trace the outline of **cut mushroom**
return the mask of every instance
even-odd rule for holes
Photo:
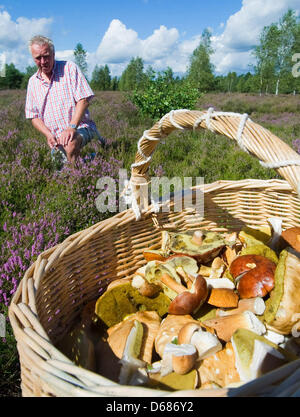
[[[282,232],[281,236],[284,240],[284,241],[298,252],[300,253],[300,227],[292,227],[294,228],[289,228]]]
[[[198,354],[198,360],[202,360],[209,356],[214,354],[222,349],[222,345],[218,338],[212,333],[203,328],[200,324],[192,323],[188,323],[181,329],[178,335],[178,344],[191,344],[195,346],[197,350]]]
[[[122,366],[120,372],[119,378],[119,382],[122,386],[128,384],[134,373],[140,368],[145,367],[146,363],[138,358],[141,349],[143,334],[143,327],[141,323],[135,320],[132,328],[127,338],[122,358],[120,362]]]
[[[266,219],[271,229],[271,238],[268,243],[268,245],[272,250],[276,251],[278,250],[282,232],[282,225],[283,221],[282,218],[275,217],[273,218]]]
[[[183,375],[189,372],[193,367],[195,363],[197,356],[197,352],[195,346],[188,344],[184,344],[178,345],[170,343],[165,346],[162,362],[161,371],[162,376],[166,375],[174,370],[174,372]]]
[[[230,341],[231,337],[237,329],[241,328],[250,330],[259,335],[265,334],[266,329],[262,322],[250,311],[246,311],[242,313],[236,314],[230,316],[218,317],[214,319],[206,320],[203,324],[214,329],[218,337],[222,340],[226,342]]]
[[[239,299],[238,295],[233,289],[223,288],[212,288],[210,292],[209,296],[207,300],[207,303],[216,307],[226,308],[237,307]]]
[[[213,261],[211,265],[211,269],[209,277],[210,279],[221,278],[225,270],[226,266],[224,262],[221,257],[216,257]]]
[[[131,285],[138,290],[141,295],[147,297],[155,297],[162,289],[160,286],[150,283],[144,278],[140,275],[135,275],[132,280]]]
[[[206,282],[207,282],[209,288],[226,288],[232,290],[236,289],[235,288],[235,285],[230,279],[226,278],[206,278]]]
[[[286,350],[281,348],[268,340],[263,336],[258,335],[252,331],[240,328],[234,333],[231,339],[235,355],[235,365],[243,382],[247,382],[281,366],[286,363],[297,359],[297,357]]]
[[[202,242],[200,245],[200,233],[198,234],[194,231],[188,231],[181,233],[177,233],[164,231],[162,234],[162,251],[191,257],[195,259],[200,263],[207,263],[214,259],[226,245],[224,236],[216,232],[201,230],[201,235]]]
[[[247,299],[243,299],[239,300],[238,305],[238,307],[234,309],[225,310],[219,309],[216,311],[216,315],[221,317],[222,316],[227,316],[235,314],[241,313],[248,310],[257,315],[261,315],[264,313],[265,309],[265,303],[262,297],[257,297],[255,298]]]

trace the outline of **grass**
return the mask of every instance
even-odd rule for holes
[[[96,140],[84,147],[78,170],[64,169],[59,175],[54,169],[45,140],[24,117],[25,91],[0,91],[0,291],[0,313],[6,317],[10,300],[25,272],[41,252],[64,240],[68,236],[114,214],[98,212],[94,203],[99,192],[96,187],[97,180],[105,175],[118,179],[118,168],[125,168],[130,176],[130,166],[134,162],[138,139],[156,122],[149,117],[141,116],[133,104],[121,92],[98,92],[90,107],[91,114],[101,133],[106,139],[108,146],[104,150]],[[236,180],[249,178],[266,179],[278,177],[275,171],[263,169],[256,159],[241,151],[234,141],[222,136],[217,136],[210,132],[175,131],[156,148],[150,168],[150,175],[192,177],[204,177],[205,184],[219,180]],[[200,98],[197,107],[200,111],[212,106],[217,110],[248,113],[252,120],[262,125],[292,146],[300,137],[300,101],[298,96],[262,96],[246,94],[208,94]],[[20,372],[15,340],[8,321],[6,339],[0,339],[0,396],[20,396]],[[92,162],[85,158],[92,152],[97,154]]]

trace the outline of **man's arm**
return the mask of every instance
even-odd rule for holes
[[[33,118],[32,120],[32,124],[34,127],[35,128],[46,137],[48,144],[49,145],[51,149],[55,146],[57,145],[57,141],[55,137],[48,128],[47,128],[42,120],[38,118]]]
[[[85,112],[89,105],[89,99],[85,98],[78,101],[75,107],[75,110],[72,118],[70,122],[70,124],[74,124],[77,126],[79,125],[85,113]],[[57,140],[57,141],[60,145],[65,146],[71,141],[74,139],[74,136],[77,130],[69,127],[63,131],[61,135]]]

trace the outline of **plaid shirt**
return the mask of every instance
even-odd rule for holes
[[[91,99],[94,95],[87,81],[76,64],[70,61],[55,61],[50,83],[43,79],[39,69],[29,80],[27,91],[25,113],[27,119],[39,118],[43,121],[45,125],[55,137],[59,137],[61,134],[69,125],[75,110],[76,103],[83,98]],[[87,109],[78,127],[78,128],[89,127],[96,129],[96,125],[90,118],[88,110]]]

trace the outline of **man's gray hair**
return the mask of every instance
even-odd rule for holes
[[[55,50],[53,41],[50,39],[46,37],[39,35],[37,35],[30,39],[29,44],[29,50],[31,53],[31,48],[33,44],[42,45],[46,44],[49,45],[51,51],[54,53]]]

